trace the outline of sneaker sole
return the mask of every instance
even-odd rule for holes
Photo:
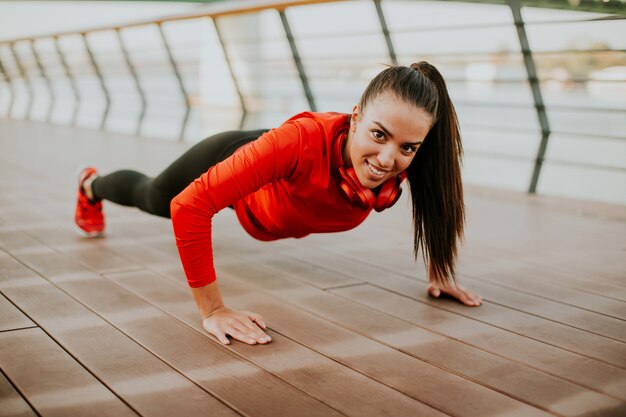
[[[105,237],[105,234],[106,235],[104,231],[100,232],[87,232],[83,230],[75,224],[74,225],[74,231],[82,237],[89,239],[100,238]]]

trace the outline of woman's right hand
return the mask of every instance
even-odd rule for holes
[[[230,343],[226,335],[228,335],[242,342],[253,345],[258,343],[265,344],[271,341],[271,337],[264,332],[266,325],[261,315],[248,311],[239,311],[233,310],[227,307],[221,307],[203,319],[203,326],[205,330],[216,337],[221,343],[226,345]]]

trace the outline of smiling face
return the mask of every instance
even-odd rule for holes
[[[343,151],[343,159],[346,168],[353,167],[360,182],[364,187],[372,189],[377,187],[390,178],[397,176],[409,166],[414,157],[417,150],[429,131],[432,123],[432,116],[422,109],[397,98],[392,93],[382,93],[368,103],[365,109],[361,109],[357,106],[353,109],[348,136]]]

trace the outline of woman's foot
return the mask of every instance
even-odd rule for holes
[[[97,237],[102,236],[104,232],[105,224],[102,208],[102,201],[93,198],[91,184],[97,176],[97,172],[95,168],[91,167],[87,167],[80,172],[79,177],[79,183],[76,208],[75,211],[75,222],[82,234],[88,237]]]

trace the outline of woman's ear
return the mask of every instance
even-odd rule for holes
[[[350,117],[350,130],[355,131],[357,122],[361,115],[360,114],[360,109],[358,105],[355,105],[353,108],[352,113]]]

